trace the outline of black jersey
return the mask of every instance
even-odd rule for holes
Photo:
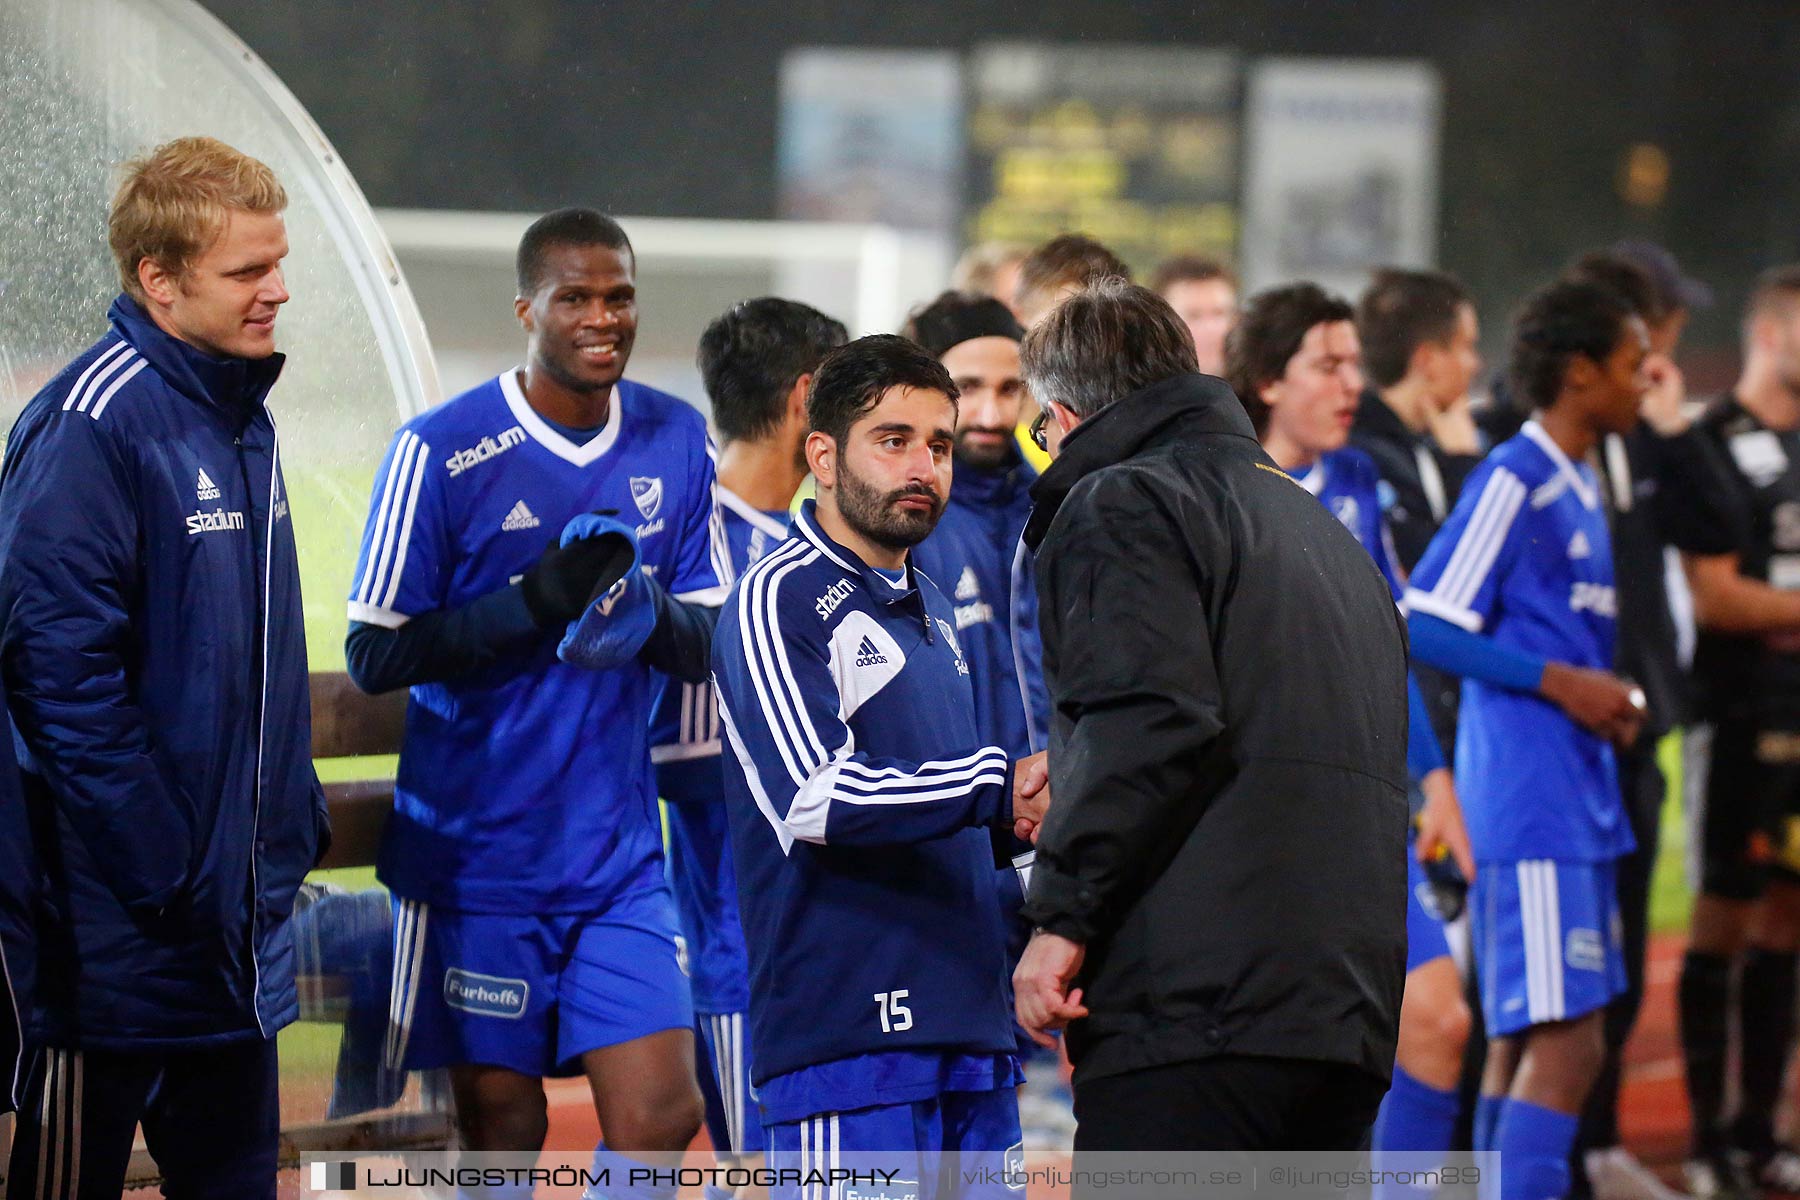
[[[1594,458],[1612,530],[1618,607],[1618,646],[1614,669],[1639,683],[1646,694],[1649,715],[1639,735],[1639,746],[1650,744],[1684,720],[1688,709],[1688,683],[1679,660],[1677,626],[1670,606],[1665,549],[1669,536],[1662,528],[1662,507],[1657,501],[1666,471],[1663,461],[1667,442],[1643,421],[1626,434],[1606,434]]]
[[[1479,461],[1479,456],[1447,453],[1427,435],[1413,432],[1373,389],[1363,393],[1351,433],[1351,443],[1373,458],[1383,485],[1380,494],[1383,516],[1397,550],[1400,570],[1410,573],[1457,501],[1462,486]]]
[[[1687,434],[1664,441],[1665,481],[1658,493],[1664,528],[1671,542],[1686,553],[1701,556],[1736,554],[1739,574],[1784,590],[1800,590],[1800,431],[1770,429],[1729,394],[1713,403]],[[1800,655],[1771,652],[1759,637],[1714,632],[1700,629],[1694,665],[1695,703],[1701,720],[1718,720],[1772,715],[1784,720],[1800,717]]]
[[[1447,453],[1432,439],[1409,428],[1372,388],[1363,392],[1351,434],[1351,443],[1373,458],[1379,478],[1378,496],[1383,520],[1392,540],[1396,566],[1404,583],[1454,506],[1463,485],[1480,460],[1478,456]],[[1433,728],[1448,761],[1453,760],[1460,689],[1460,679],[1415,661],[1411,669],[1419,684]]]

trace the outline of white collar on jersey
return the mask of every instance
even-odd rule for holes
[[[776,521],[722,484],[718,488],[718,497],[721,504],[735,513],[755,528],[772,537],[785,538],[788,532],[787,527]]]
[[[1543,450],[1565,477],[1585,507],[1592,511],[1598,504],[1598,496],[1563,450],[1543,428],[1535,418],[1525,421],[1521,431]]]
[[[621,405],[618,387],[614,386],[609,397],[607,419],[601,431],[583,445],[572,442],[554,429],[531,407],[518,381],[523,366],[504,371],[499,378],[502,393],[516,420],[533,439],[550,452],[577,466],[588,466],[608,452],[617,440],[621,426]]]
[[[1298,477],[1296,481],[1315,497],[1321,496],[1327,481],[1327,474],[1324,456],[1321,456],[1309,470],[1302,476]]]

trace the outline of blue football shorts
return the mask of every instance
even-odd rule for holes
[[[659,884],[622,895],[602,913],[529,916],[464,912],[395,897],[395,949],[385,1058],[393,1066],[416,1071],[462,1064],[494,1065],[536,1076],[579,1073],[579,1056],[588,1051],[627,1042],[665,1029],[691,1029],[694,1019],[688,982],[680,960],[675,911],[666,885]]]
[[[1436,895],[1410,844],[1407,849],[1408,866],[1407,941],[1406,971],[1410,973],[1427,962],[1450,954],[1442,922],[1436,912]]]
[[[862,1200],[1023,1200],[1025,1194],[1024,1157],[1015,1089],[1009,1087],[990,1090],[944,1092],[926,1100],[817,1115],[802,1121],[768,1125],[768,1165],[778,1171],[798,1171],[801,1182],[782,1181],[771,1188],[771,1200],[837,1200],[853,1193]],[[873,1176],[832,1187],[833,1172],[858,1171]]]
[[[1613,862],[1573,862],[1539,859],[1481,863],[1471,892],[1472,936],[1489,1036],[1511,1036],[1535,1025],[1572,1019],[1600,1009],[1627,987]]]
[[[715,1152],[739,1157],[763,1153],[768,1148],[755,1093],[750,1080],[749,1025],[746,1012],[696,1014],[697,1068],[706,1110],[706,1123]]]

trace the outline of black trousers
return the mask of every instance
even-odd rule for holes
[[[275,1200],[279,1127],[277,1051],[274,1039],[257,1039],[209,1049],[137,1053],[46,1049],[37,1054],[15,1128],[7,1195],[49,1200],[116,1200],[122,1192],[136,1127],[142,1123],[149,1152],[164,1176],[164,1195],[171,1200]]]
[[[1385,1081],[1347,1064],[1256,1056],[1225,1055],[1075,1082],[1074,1108],[1078,1122],[1074,1151],[1171,1151],[1358,1150],[1368,1147],[1371,1128],[1387,1086]]]

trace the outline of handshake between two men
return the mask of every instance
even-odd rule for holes
[[[1016,1018],[1039,1045],[1054,1047],[1053,1033],[1062,1029],[1071,1021],[1087,1016],[1080,989],[1072,985],[1085,957],[1084,945],[1041,929],[1035,932],[1013,976]],[[1040,752],[1016,762],[1013,789],[1014,834],[1018,838],[1035,844],[1051,803],[1046,752]]]
[[[1041,751],[1016,761],[1013,780],[1013,828],[1015,836],[1025,842],[1036,843],[1041,825],[1047,814],[1051,800],[1048,775],[1047,752]]]

